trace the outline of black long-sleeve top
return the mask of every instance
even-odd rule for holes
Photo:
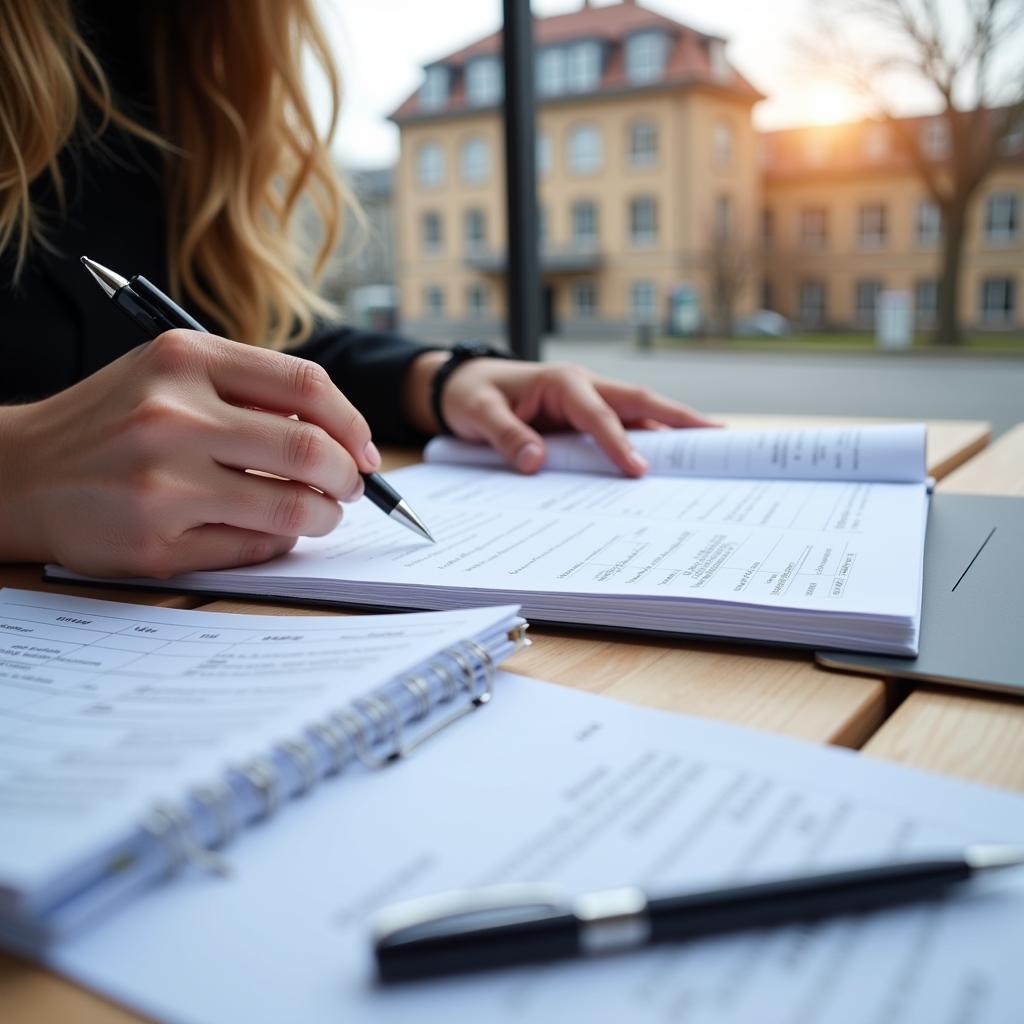
[[[43,218],[49,247],[34,246],[18,283],[13,282],[13,253],[0,253],[0,404],[38,399],[71,386],[141,343],[137,327],[110,302],[78,261],[83,254],[127,276],[141,274],[158,286],[167,286],[168,272],[165,247],[166,225],[162,191],[160,157],[152,147],[110,127],[98,142],[73,141],[59,157],[67,191],[67,206],[62,212],[46,175],[33,184],[32,197]],[[320,327],[309,341],[291,352],[320,363],[366,417],[375,436],[386,441],[414,441],[417,435],[402,418],[399,397],[403,375],[412,361],[428,348],[389,334],[370,333],[336,325]],[[147,116],[147,97],[152,95],[146,60],[139,60],[140,5],[79,0],[75,8],[84,31],[100,57],[118,98],[137,115]],[[198,315],[210,331],[224,332],[204,314]]]

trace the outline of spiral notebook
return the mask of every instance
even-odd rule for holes
[[[549,437],[547,466],[530,478],[503,468],[495,452],[446,438],[432,440],[422,464],[390,473],[391,481],[428,525],[438,544],[413,538],[364,501],[349,507],[339,528],[326,537],[302,538],[291,553],[261,565],[185,574],[170,580],[133,580],[133,585],[393,608],[445,609],[494,602],[518,603],[530,621],[909,655],[918,650],[925,536],[928,506],[925,427],[921,424],[797,430],[675,430],[630,432],[633,445],[648,459],[650,474],[640,480],[623,479],[589,437]],[[49,566],[51,578],[82,579],[61,567]]]
[[[0,887],[0,943],[30,951],[74,932],[190,862],[215,873],[230,873],[230,852],[220,853],[243,828],[284,812],[284,805],[336,773],[378,768],[411,755],[418,746],[490,700],[494,668],[525,641],[526,624],[514,606],[381,616],[254,616],[140,606],[6,589],[0,592]]]

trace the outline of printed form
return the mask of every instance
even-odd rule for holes
[[[379,1024],[452,1021],[736,1024],[998,1024],[1019,1020],[1024,990],[1018,955],[1024,941],[1024,876],[1008,871],[944,899],[882,912],[670,945],[627,954],[379,989],[374,981],[370,929],[372,914],[382,905],[456,888],[502,882],[553,882],[572,894],[635,883],[657,893],[959,850],[968,842],[1024,842],[1024,798],[867,759],[857,754],[639,707],[531,680],[501,675],[490,711],[463,721],[408,762],[382,772],[347,774],[283,810],[276,821],[247,833],[230,850],[238,871],[233,881],[186,875],[56,953],[56,967],[157,1019],[193,1024],[372,1021]]]

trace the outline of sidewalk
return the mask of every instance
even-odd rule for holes
[[[1019,357],[931,358],[918,353],[911,355],[842,353],[664,350],[641,353],[630,343],[551,339],[544,346],[544,359],[576,361],[601,374],[637,382],[703,409],[738,412],[881,416],[989,420],[995,437],[1024,419],[1024,359]]]

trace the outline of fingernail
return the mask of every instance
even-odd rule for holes
[[[529,472],[539,468],[543,457],[543,450],[541,446],[534,442],[527,442],[517,452],[515,458],[515,465],[518,470],[525,472]]]
[[[363,450],[366,458],[372,468],[378,467],[381,462],[381,455],[372,440],[366,443]]]
[[[362,497],[365,491],[365,484],[363,478],[359,476],[356,484],[346,501],[355,501]]]
[[[649,468],[649,462],[639,453],[634,449],[630,451],[629,457],[631,462],[639,471],[644,472]]]

